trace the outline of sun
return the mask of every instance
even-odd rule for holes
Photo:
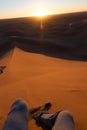
[[[45,9],[39,9],[35,14],[35,16],[42,17],[46,16],[48,13]]]

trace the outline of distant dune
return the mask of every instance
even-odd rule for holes
[[[11,49],[15,47],[15,46],[29,52],[31,52],[43,54],[50,56],[68,59],[78,60],[82,60],[87,61],[87,12],[84,12],[80,13],[75,13],[59,15],[46,16],[43,20],[43,30],[40,29],[40,19],[35,17],[26,18],[10,19],[4,20],[0,20],[0,56],[2,56],[6,53]]]

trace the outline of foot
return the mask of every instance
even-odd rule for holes
[[[30,112],[32,116],[32,118],[36,119],[37,115],[43,111],[48,111],[50,109],[51,105],[51,103],[48,103],[44,104],[44,105],[30,111]]]

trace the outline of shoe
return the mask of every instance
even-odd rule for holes
[[[48,103],[44,104],[44,105],[32,110],[30,113],[31,113],[33,119],[34,118],[35,119],[39,113],[41,113],[43,111],[48,111],[50,109],[51,105],[51,103]]]

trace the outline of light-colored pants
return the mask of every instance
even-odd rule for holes
[[[21,99],[19,99],[14,102],[8,115],[6,121],[4,125],[3,130],[28,130],[28,118],[29,120],[28,116],[29,118],[28,108],[26,102]],[[40,113],[40,115],[38,115],[36,121],[40,121],[43,122],[43,123],[51,128],[53,129],[51,130],[75,130],[75,127],[72,115],[71,116],[70,112],[66,111],[61,111],[61,112],[53,114],[51,114],[44,112]]]

